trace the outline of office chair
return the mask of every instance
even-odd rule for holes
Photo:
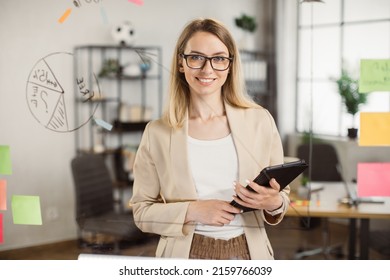
[[[323,143],[316,143],[311,144],[311,149],[309,143],[305,143],[298,146],[297,151],[297,157],[304,160],[309,164],[309,168],[304,171],[303,175],[309,178],[310,181],[337,182],[343,182],[342,176],[340,173],[340,163],[336,149],[331,144]],[[300,259],[319,254],[324,254],[324,258],[328,258],[330,254],[334,254],[338,257],[342,257],[342,244],[332,246],[329,244],[330,238],[330,233],[328,221],[328,218],[318,218],[308,217],[307,220],[301,220],[301,225],[308,230],[321,224],[322,226],[323,247],[305,250],[304,248],[299,248],[294,257],[296,259]]]
[[[71,162],[71,167],[74,183],[76,199],[76,218],[79,234],[79,244],[85,245],[82,240],[81,235],[84,233],[88,233],[94,236],[103,235],[111,237],[114,247],[114,253],[120,253],[120,242],[125,241],[141,241],[145,236],[136,226],[134,222],[132,212],[125,212],[121,213],[115,210],[114,193],[114,186],[103,156],[95,154],[76,156]],[[93,248],[99,247],[101,248],[103,244],[92,244]]]

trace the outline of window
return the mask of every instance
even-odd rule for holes
[[[324,3],[316,2],[305,2],[299,1],[298,34],[297,107],[296,131],[301,132],[309,131],[311,127],[314,133],[323,135],[346,136],[347,128],[351,127],[352,118],[346,111],[342,104],[335,81],[340,74],[343,67],[347,69],[355,78],[359,78],[360,59],[390,58],[390,1],[386,0],[323,0]],[[360,107],[361,112],[390,112],[390,94],[386,92],[372,92],[368,98],[368,103]],[[359,126],[359,113],[355,118],[355,127]]]

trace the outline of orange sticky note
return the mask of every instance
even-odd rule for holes
[[[377,113],[371,112],[362,113],[360,115],[360,133],[359,146],[390,146],[390,112]]]
[[[7,210],[6,203],[6,180],[0,180],[0,210]]]
[[[390,163],[377,163],[358,163],[357,170],[357,191],[358,197],[383,196],[390,196]]]
[[[64,13],[58,20],[59,23],[63,23],[67,18],[70,14],[72,10],[70,7],[69,9],[67,9]]]
[[[294,201],[293,201],[290,203],[292,207],[293,206],[308,206],[310,205],[310,201],[308,200],[296,200]]]

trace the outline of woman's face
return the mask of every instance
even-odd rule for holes
[[[229,70],[219,71],[213,69],[210,60],[206,60],[205,65],[199,69],[193,69],[189,67],[184,58],[182,58],[182,64],[179,69],[184,74],[189,86],[191,95],[198,95],[203,96],[216,94],[221,95],[221,89],[227,78]],[[223,57],[228,58],[229,54],[228,50],[224,43],[219,38],[212,34],[207,32],[196,32],[187,43],[184,51],[184,55],[195,55],[193,60],[201,57],[196,57],[196,55],[210,57]],[[220,60],[219,58],[215,58],[214,67],[216,67]],[[189,63],[191,58],[187,58]]]

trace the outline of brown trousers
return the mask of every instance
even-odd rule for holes
[[[189,259],[204,259],[227,260],[231,259],[244,260],[250,260],[250,256],[246,238],[244,234],[237,237],[228,240],[224,240],[216,239],[197,234],[194,234],[190,252]]]

